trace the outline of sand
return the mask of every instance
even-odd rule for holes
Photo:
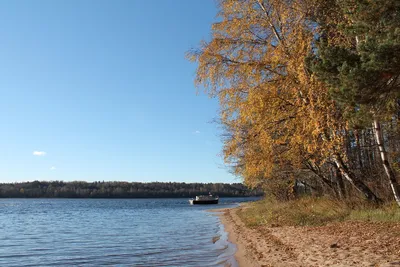
[[[237,210],[246,208],[245,204],[237,208],[220,210],[221,221],[229,235],[229,241],[237,245],[237,250],[235,257],[240,267],[276,266],[281,267],[302,266],[306,267],[319,266],[381,266],[400,266],[400,224],[393,223],[349,222],[334,223],[317,227],[264,227],[250,228],[246,227],[237,214]]]

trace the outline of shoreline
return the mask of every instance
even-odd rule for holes
[[[259,266],[254,264],[251,259],[247,254],[248,253],[246,245],[240,240],[240,236],[235,230],[235,226],[236,224],[229,214],[235,209],[241,208],[241,204],[238,205],[240,206],[232,208],[226,208],[213,210],[213,212],[218,212],[219,219],[224,228],[224,231],[227,233],[228,239],[227,241],[235,245],[236,246],[236,250],[233,256],[235,260],[239,267],[243,266],[248,267],[254,267]]]
[[[353,266],[400,266],[400,230],[400,224],[396,224],[348,221],[328,224],[324,226],[302,226],[258,227],[250,228],[246,226],[237,213],[241,210],[248,208],[247,204],[243,204],[238,207],[212,210],[218,213],[220,221],[228,235],[228,241],[236,245],[236,251],[233,256],[240,267],[257,267],[276,266],[280,267],[309,266],[334,266],[338,267]]]

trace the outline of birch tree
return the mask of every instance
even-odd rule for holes
[[[229,130],[229,137],[225,139],[223,152],[226,163],[235,165],[236,174],[241,175],[248,185],[254,185],[267,178],[278,175],[283,172],[292,172],[301,168],[319,165],[329,161],[335,162],[338,169],[348,181],[370,201],[378,201],[377,197],[364,182],[347,168],[344,147],[344,135],[347,124],[343,119],[335,101],[331,99],[327,86],[311,76],[307,67],[306,59],[314,48],[316,29],[314,24],[309,19],[309,15],[315,12],[314,1],[254,0],[220,0],[219,5],[219,22],[212,25],[212,40],[201,44],[200,48],[189,52],[188,57],[198,63],[196,83],[203,86],[208,94],[219,99],[221,109],[220,120]],[[324,175],[316,176],[322,179]]]

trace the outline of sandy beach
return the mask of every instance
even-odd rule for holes
[[[311,227],[265,227],[247,228],[236,213],[241,209],[245,209],[246,205],[235,208],[220,210],[221,221],[229,235],[229,241],[237,245],[237,250],[235,257],[240,267],[278,266],[279,267],[302,266],[306,267],[317,266],[400,266],[400,224],[368,222],[350,222],[332,223],[325,226]]]

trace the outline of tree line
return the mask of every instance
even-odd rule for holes
[[[400,165],[400,2],[396,0],[218,0],[218,21],[212,25],[211,40],[202,41],[199,47],[186,53],[189,59],[197,63],[196,85],[203,87],[206,93],[219,99],[220,107],[219,121],[223,128],[223,152],[225,163],[250,187],[262,186],[265,190],[282,199],[288,199],[296,195],[295,185],[300,183],[316,195],[328,195],[344,201],[355,196],[377,204],[395,200],[400,207],[400,194],[398,180]]]
[[[32,181],[34,182],[12,183],[4,183],[0,184],[0,198],[164,198],[193,197],[197,195],[210,193],[223,197],[237,197],[260,196],[263,194],[261,190],[257,189],[250,190],[241,183],[225,184],[227,183],[188,183],[166,182],[153,182],[149,183],[131,182],[91,182],[75,181],[71,182],[55,181]]]

